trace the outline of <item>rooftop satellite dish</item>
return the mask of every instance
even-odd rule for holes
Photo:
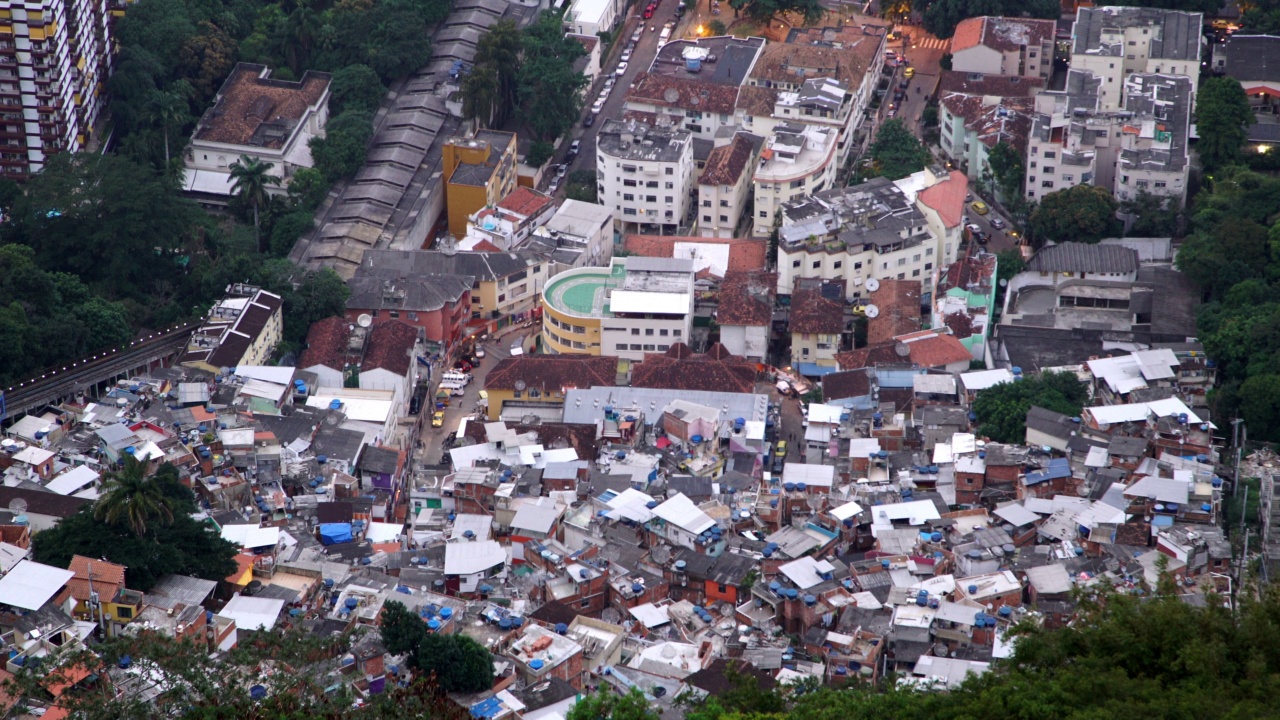
[[[618,624],[623,618],[621,612],[611,606],[606,608],[602,612],[602,619],[606,622],[613,624]]]
[[[719,605],[719,611],[722,616],[727,618],[731,618],[735,616],[735,607],[730,603],[726,602]]]
[[[657,545],[651,549],[651,555],[654,561],[660,564],[666,564],[671,558],[671,552],[670,548],[664,545]]]
[[[903,357],[910,357],[910,349],[906,343],[899,342],[895,346],[895,351],[898,356]]]
[[[878,280],[874,278],[866,280],[865,286],[869,292],[875,292],[880,288],[880,284]]]
[[[675,88],[667,88],[664,92],[663,96],[665,101],[672,103],[677,102],[680,98],[680,92]]]
[[[523,380],[516,380],[513,385],[514,389],[517,391],[522,391],[526,389],[527,385]]]
[[[18,514],[22,514],[26,512],[28,508],[28,504],[26,500],[21,498],[13,498],[8,505],[8,509],[13,512]]]
[[[864,311],[867,318],[876,318],[879,314],[879,307],[873,304],[870,304],[866,306]]]
[[[362,328],[367,328],[371,327],[373,320],[372,316],[369,314],[360,314],[357,319],[357,325]]]

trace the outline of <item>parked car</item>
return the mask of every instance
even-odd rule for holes
[[[643,30],[638,28],[632,35],[630,39],[631,43],[637,43],[641,39]]]
[[[562,179],[567,173],[567,164],[559,164],[555,172],[555,179],[558,180]]]
[[[628,64],[627,62],[620,62],[616,69],[615,74],[619,77],[625,74],[627,70]]]
[[[643,19],[651,19],[656,11],[657,5],[651,2],[645,9],[642,15]]]
[[[786,457],[788,449],[788,445],[786,440],[780,440],[775,447],[775,456],[782,457]]]
[[[593,126],[595,119],[595,114],[588,114],[583,120],[581,124],[582,128],[589,128]]]
[[[775,456],[772,461],[771,472],[775,475],[782,473],[784,469],[786,460],[785,456]]]
[[[632,53],[630,49],[625,49],[622,54],[620,58],[621,62],[628,62],[631,58]]]
[[[1002,229],[1006,227],[1006,224],[1004,220],[998,217],[993,217],[990,221],[991,226],[996,229]]]
[[[486,353],[485,349],[481,347],[477,347],[475,350],[475,356],[480,359],[486,358]]]
[[[580,151],[581,145],[581,140],[573,140],[570,145],[569,152],[576,154]]]
[[[432,427],[438,428],[443,426],[444,422],[444,411],[437,411],[433,414],[432,421]]]
[[[591,110],[592,114],[599,114],[602,110],[605,103],[605,99],[600,98],[592,105]]]
[[[904,77],[908,79],[912,78],[915,73],[914,67],[909,66],[904,69]]]
[[[986,203],[980,200],[972,203],[970,207],[979,215],[987,215],[990,210]]]

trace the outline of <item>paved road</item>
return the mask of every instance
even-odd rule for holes
[[[444,409],[445,417],[443,426],[438,428],[432,427],[430,421],[426,422],[419,439],[422,445],[417,451],[418,465],[439,463],[444,439],[455,432],[463,416],[474,416],[477,412],[477,403],[487,375],[501,360],[510,357],[510,348],[517,338],[537,332],[541,327],[536,323],[530,327],[504,328],[505,334],[490,338],[483,346],[487,355],[481,361],[480,367],[472,370],[473,381],[465,387],[465,395],[451,398],[449,407]],[[431,403],[423,412],[434,413],[434,396]]]
[[[583,90],[583,118],[591,114],[591,108],[605,84],[606,78],[614,78],[615,83],[602,110],[595,118],[592,128],[582,128],[581,117],[572,130],[572,138],[582,141],[579,154],[570,165],[568,173],[578,170],[595,170],[596,134],[606,119],[621,118],[628,88],[639,73],[648,71],[658,51],[658,36],[664,23],[674,20],[678,0],[663,0],[652,19],[644,21],[638,13],[644,6],[639,6],[636,14],[629,16],[619,34],[619,38],[609,50],[609,56],[602,59],[602,71],[594,83]],[[626,73],[620,77],[615,75],[620,57],[635,30],[641,27],[645,28],[628,63]],[[557,152],[554,162],[563,162],[568,149],[568,141]],[[545,190],[551,180],[549,176],[539,188]],[[557,194],[563,194],[565,184],[562,180]]]

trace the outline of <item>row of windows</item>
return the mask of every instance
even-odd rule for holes
[[[647,182],[628,179],[624,179],[622,184],[626,187],[645,187],[654,189],[658,188],[658,181],[647,181]],[[674,183],[669,181],[665,183],[665,189],[669,190],[674,189]],[[640,182],[644,182],[643,186]]]
[[[585,349],[586,347],[585,343],[580,341],[576,341],[569,338],[563,337],[549,330],[544,331],[553,338],[558,343],[566,347],[571,347],[575,349]]]
[[[636,201],[636,196],[629,193],[623,194],[619,191],[615,191],[615,195],[621,194],[623,201],[630,202]],[[655,203],[658,201],[656,196],[648,195],[650,196],[640,196],[641,201]],[[673,196],[665,196],[665,202],[669,204],[674,202]]]
[[[655,351],[662,352],[669,350],[670,345],[636,344],[618,343],[614,346],[617,351],[640,351],[651,352]]]
[[[632,173],[637,172],[637,167],[633,165],[623,165],[619,163],[615,163],[615,167],[620,167],[623,172]],[[674,169],[671,167],[664,167],[664,174],[670,176],[674,176]]]
[[[674,329],[669,331],[666,327],[658,330],[657,335],[663,337],[671,336],[676,337],[682,337],[682,329]],[[655,336],[655,328],[644,328],[644,336]],[[641,328],[631,328],[629,333],[633,336],[640,336],[641,332]],[[610,330],[623,331],[619,328],[610,328]]]
[[[579,325],[572,325],[568,323],[563,323],[553,316],[548,316],[551,324],[555,327],[578,334],[586,334],[586,327]]]

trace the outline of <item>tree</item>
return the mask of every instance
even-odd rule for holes
[[[540,167],[552,158],[554,151],[554,146],[549,142],[539,140],[532,143],[525,159],[526,164],[532,167]]]
[[[584,202],[596,203],[598,190],[597,177],[594,170],[577,170],[568,174],[566,185],[566,197]]]
[[[173,518],[171,503],[161,491],[159,485],[151,481],[146,474],[146,465],[126,453],[123,468],[107,476],[101,496],[94,506],[94,518],[115,525],[127,525],[137,536],[142,537],[147,533],[148,523],[154,520],[163,523],[171,522]]]
[[[1022,188],[1024,176],[1024,166],[1022,158],[1014,147],[1006,141],[1000,141],[988,152],[987,163],[995,181],[995,185],[1001,199],[1005,201],[1022,196]]]
[[[800,16],[798,24],[813,25],[819,23],[827,11],[818,0],[730,0],[730,5],[735,11],[735,18],[740,11],[753,21],[765,26],[776,18],[787,13],[793,13]]]
[[[369,112],[349,110],[330,120],[325,136],[312,138],[309,142],[316,169],[322,173],[327,181],[332,183],[344,178],[352,177],[363,165],[372,132],[373,115]]]
[[[1240,413],[1245,422],[1251,436],[1269,438],[1280,437],[1280,374],[1267,373],[1253,375],[1244,380],[1239,389],[1240,403]]]
[[[490,689],[494,679],[492,657],[489,651],[467,636],[442,634],[429,632],[424,621],[409,611],[400,602],[390,601],[384,604],[380,626],[384,645],[394,654],[407,654],[410,666],[432,676],[444,692],[477,692]]]
[[[1084,403],[1088,399],[1086,387],[1071,373],[1045,372],[1038,376],[1000,384],[979,392],[972,406],[980,424],[979,433],[997,442],[1014,443],[1025,442],[1027,410],[1035,406],[1072,416],[1078,415]]]
[[[337,70],[333,75],[330,85],[330,112],[336,116],[348,110],[375,113],[386,94],[386,90],[376,72],[365,64],[352,64]]]
[[[518,94],[523,124],[528,127],[536,139],[552,141],[564,134],[578,118],[581,108],[581,91],[587,82],[585,76],[573,70],[573,63],[586,53],[580,42],[563,33],[561,15],[545,10],[535,23],[526,29],[522,38],[523,53],[518,76]]]
[[[873,170],[876,174],[895,180],[905,177],[924,168],[931,158],[929,151],[906,127],[900,119],[891,119],[882,124],[868,152],[873,162]]]
[[[1237,80],[1229,77],[1212,77],[1203,82],[1197,94],[1195,113],[1199,138],[1196,147],[1202,165],[1207,172],[1211,173],[1223,166],[1238,162],[1247,137],[1247,128],[1255,119],[1243,88]]]
[[[189,82],[196,90],[201,98],[211,98],[234,66],[237,58],[237,43],[215,24],[206,21],[199,24],[199,32],[186,41],[179,52],[178,67],[181,77]]]
[[[637,688],[632,688],[624,695],[618,695],[607,687],[579,700],[569,711],[566,720],[661,720],[661,715],[653,710],[643,694]]]
[[[244,155],[230,165],[233,195],[252,206],[255,232],[258,236],[259,250],[264,251],[261,241],[259,218],[259,207],[268,202],[267,187],[280,185],[280,177],[269,174],[274,164]]]
[[[312,211],[304,208],[284,215],[276,220],[272,226],[270,244],[271,254],[277,257],[283,257],[287,256],[298,239],[315,228],[314,216]]]
[[[180,130],[190,117],[187,99],[177,92],[172,90],[168,91],[156,90],[147,105],[147,115],[149,119],[160,127],[163,134],[164,144],[164,172],[169,172],[171,168],[170,143],[170,130]]]
[[[317,45],[322,25],[320,17],[311,7],[309,0],[302,0],[289,15],[282,29],[281,42],[284,57],[294,75],[300,75],[305,67],[310,65],[313,53]]]
[[[728,29],[724,22],[716,19],[708,23],[708,34],[713,37],[723,36],[728,34]]]
[[[476,67],[472,74],[479,71],[488,77],[491,83],[491,115],[483,118],[497,127],[505,125],[515,108],[519,98],[520,68],[522,60],[523,36],[513,20],[507,19],[498,22],[483,36],[477,46],[475,61]]]
[[[954,33],[957,24],[966,19],[985,15],[994,16],[1008,15],[1017,16],[1027,15],[1034,18],[1049,19],[1057,19],[1061,11],[1059,5],[1052,0],[1030,0],[1026,2],[1013,2],[1013,0],[929,0],[922,9],[923,25],[926,30],[940,38],[950,38]]]
[[[1131,219],[1131,224],[1125,234],[1131,237],[1172,237],[1178,230],[1180,209],[1176,198],[1154,195],[1143,189],[1135,197],[1120,204],[1121,212]]]
[[[1031,215],[1029,228],[1036,241],[1042,243],[1046,241],[1096,243],[1106,237],[1114,237],[1120,234],[1121,224],[1116,215],[1119,205],[1107,189],[1091,185],[1078,185],[1045,195]]]
[[[329,190],[329,184],[322,173],[314,168],[301,168],[295,171],[288,185],[288,194],[296,207],[314,212],[324,200]]]

